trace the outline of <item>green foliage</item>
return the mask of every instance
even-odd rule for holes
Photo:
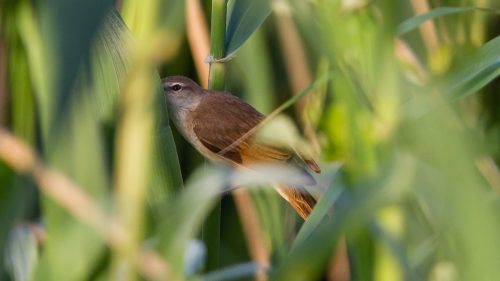
[[[494,1],[445,1],[446,7],[433,6],[417,16],[408,0],[395,4],[390,1],[211,1],[211,55],[210,88],[231,90],[274,118],[279,113],[291,114],[289,108],[297,105],[297,120],[307,119],[312,127],[304,130],[305,137],[318,148],[299,147],[319,156],[323,172],[316,176],[317,187],[306,187],[321,197],[308,219],[302,223],[290,207],[267,187],[268,182],[294,180],[295,172],[270,166],[255,174],[189,161],[196,152],[186,147],[169,122],[158,73],[176,73],[178,64],[189,73],[177,73],[195,77],[189,47],[181,48],[185,34],[185,1],[163,0],[143,2],[125,0],[119,12],[104,1],[19,1],[0,3],[0,56],[7,72],[0,79],[8,91],[0,91],[0,104],[7,104],[0,135],[0,280],[231,280],[252,279],[261,270],[248,243],[251,238],[236,215],[240,211],[227,194],[230,186],[248,186],[259,218],[259,228],[270,265],[267,273],[270,280],[319,280],[332,273],[332,254],[346,242],[350,260],[340,268],[355,280],[493,280],[500,276],[499,170],[499,122],[490,111],[499,107],[481,100],[498,101],[498,78],[500,74],[500,35],[495,27],[500,22]],[[308,87],[291,94],[289,61],[302,55],[315,75],[302,68]],[[278,33],[296,28],[300,42],[289,57]],[[289,126],[277,126],[270,135],[291,137],[290,143],[307,143]],[[30,162],[31,153],[9,143],[4,128],[38,155],[37,161]],[[202,235],[204,244],[199,250],[190,246]],[[45,231],[43,240],[35,230],[40,227]]]
[[[426,21],[427,21],[444,16],[459,13],[468,12],[476,9],[473,7],[439,7],[427,13],[409,19],[403,22],[398,26],[397,30],[397,34],[401,36],[408,32],[409,32],[416,28]]]
[[[446,95],[454,99],[462,98],[474,93],[490,83],[500,75],[500,36],[498,36],[487,42],[468,58],[457,66],[449,76],[443,79],[442,85],[443,89],[441,91]]]
[[[225,54],[231,54],[237,51],[271,13],[271,5],[269,1],[259,0],[261,1],[255,1],[249,0],[243,1],[229,0],[227,3],[227,16],[225,44]]]

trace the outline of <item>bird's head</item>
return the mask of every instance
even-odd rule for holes
[[[202,97],[204,90],[196,83],[192,80],[186,77],[182,76],[170,76],[162,79],[162,83],[165,97],[170,110],[172,111],[185,110],[192,110],[196,108],[200,101]]]

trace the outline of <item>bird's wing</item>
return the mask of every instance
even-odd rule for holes
[[[193,130],[200,141],[206,148],[216,154],[218,154],[231,164],[237,166],[241,165],[245,166],[263,162],[270,163],[278,163],[282,164],[287,163],[291,160],[293,153],[285,149],[275,147],[259,142],[253,135],[245,139],[239,139],[257,125],[264,119],[264,116],[249,105],[232,95],[213,92],[210,92],[204,96],[196,110],[193,120]],[[309,214],[316,203],[314,198],[303,186],[287,186],[279,183],[277,186],[278,191],[295,209],[301,217],[305,219]],[[314,178],[300,167],[305,179],[309,179],[311,184],[315,183]],[[225,95],[223,98],[217,95]]]
[[[193,117],[193,129],[199,140],[206,148],[232,162],[246,165],[261,162],[285,161],[291,158],[291,154],[289,151],[260,143],[252,136],[245,139],[239,139],[245,134],[263,120],[264,116],[252,107],[236,97],[229,94],[210,92],[205,95],[197,108],[196,113]]]

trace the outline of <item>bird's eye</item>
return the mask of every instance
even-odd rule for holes
[[[173,89],[171,90],[178,91],[182,89],[180,88],[182,88],[180,84],[174,84],[171,88]]]

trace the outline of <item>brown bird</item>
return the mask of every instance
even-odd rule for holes
[[[204,89],[187,77],[179,76],[172,76],[163,78],[162,82],[170,116],[179,132],[204,156],[209,160],[235,167],[247,167],[261,163],[266,164],[284,164],[299,168],[311,180],[311,184],[315,183],[314,179],[292,159],[295,154],[292,149],[286,149],[270,145],[258,140],[253,134],[243,139],[242,137],[264,119],[264,115],[259,112],[251,106],[237,97],[225,92]],[[314,206],[317,202],[304,187],[296,185],[292,186],[287,186],[283,184],[276,184],[275,186],[280,195],[286,199],[302,218],[306,219]],[[319,174],[320,169],[314,161],[301,155],[296,155],[313,170]]]

